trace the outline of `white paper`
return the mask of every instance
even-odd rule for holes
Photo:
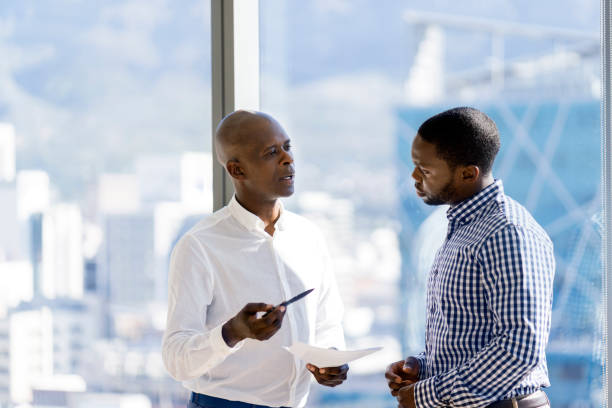
[[[298,342],[286,348],[290,352],[305,362],[312,364],[320,368],[329,367],[337,367],[360,358],[381,350],[383,347],[377,347],[358,350],[338,350],[311,346],[302,342]]]

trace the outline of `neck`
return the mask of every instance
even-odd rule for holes
[[[454,201],[451,205],[452,206],[456,205],[474,196],[487,187],[494,183],[494,179],[491,173],[481,178],[475,183],[474,183],[473,187],[465,191],[465,193],[461,195],[458,199]]]
[[[494,181],[492,174],[488,174],[478,181],[476,191],[475,190],[474,195],[478,193],[495,182]]]
[[[277,199],[272,200],[268,199],[257,198],[243,192],[236,191],[236,199],[245,209],[259,217],[264,222],[266,230],[276,222],[280,215],[280,205]]]

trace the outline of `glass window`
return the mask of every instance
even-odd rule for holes
[[[185,402],[187,391],[164,372],[160,354],[161,336],[165,325],[167,266],[170,249],[181,234],[212,207],[210,14],[210,0],[151,1],[147,0],[115,0],[100,2],[69,0],[46,2],[28,0],[0,3],[0,257],[0,349],[10,342],[9,359],[0,359],[0,373],[10,373],[10,390],[0,389],[0,406],[31,403],[39,390],[94,390],[111,393],[143,393],[153,406],[168,406],[173,400]],[[61,347],[52,347],[69,327],[71,338]],[[85,343],[88,353],[79,353]],[[36,338],[27,334],[35,329]]]
[[[281,2],[260,0],[261,61],[261,109],[277,117],[292,137],[296,159],[296,193],[288,202],[289,207],[316,222],[327,234],[346,308],[345,326],[349,347],[384,345],[385,351],[351,365],[351,382],[333,389],[314,386],[310,407],[396,406],[382,375],[387,364],[424,349],[424,294],[427,272],[446,231],[445,208],[425,206],[415,194],[410,149],[417,128],[428,117],[451,107],[468,105],[481,109],[495,120],[502,136],[502,148],[496,160],[494,176],[503,180],[506,193],[524,205],[547,231],[555,244],[556,270],[552,324],[547,356],[552,385],[548,393],[553,406],[598,406],[602,403],[601,310],[600,148],[599,1],[479,1],[457,2],[442,0],[423,2],[386,1],[369,8],[369,3],[342,1]]]

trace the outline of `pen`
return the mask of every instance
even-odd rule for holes
[[[315,289],[313,288],[305,291],[283,302],[276,306],[275,305],[275,309],[282,306],[288,306],[288,305],[297,301],[301,299],[312,292]],[[270,312],[266,312],[262,317],[268,316],[266,315],[270,313]]]

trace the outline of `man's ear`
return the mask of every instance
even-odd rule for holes
[[[469,166],[464,166],[461,171],[461,176],[464,182],[471,183],[476,182],[479,178],[480,174],[480,170],[478,166],[474,165],[467,165]]]
[[[240,163],[237,159],[233,159],[228,161],[226,165],[226,169],[228,173],[231,177],[235,179],[240,180],[244,179],[245,177],[244,169],[242,167]]]

